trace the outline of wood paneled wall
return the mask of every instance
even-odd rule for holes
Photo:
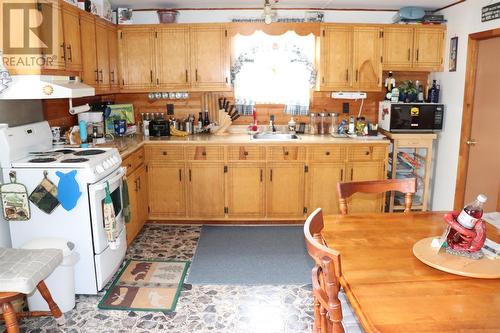
[[[233,96],[231,92],[214,92],[210,93],[198,92],[191,92],[188,99],[170,99],[150,100],[147,93],[126,93],[114,95],[105,95],[73,100],[74,105],[111,100],[118,104],[134,104],[136,121],[140,119],[141,113],[167,113],[167,104],[174,104],[174,117],[182,119],[193,113],[197,119],[199,112],[203,110],[205,103],[208,103],[211,120],[216,113],[217,98],[221,96],[233,101]],[[314,91],[311,98],[311,112],[340,113],[339,121],[352,115],[357,116],[362,101],[331,99],[331,92],[318,92]],[[67,127],[76,124],[76,116],[71,116],[68,112],[68,99],[57,99],[44,101],[44,113],[51,126],[58,126]],[[283,105],[261,104],[256,106],[259,124],[269,124],[270,115],[274,115],[276,124],[285,125],[291,117],[283,112]],[[379,101],[384,99],[385,90],[381,88],[381,92],[369,92],[363,104],[362,114],[367,121],[375,123],[377,119]],[[419,80],[427,91],[428,72],[393,72],[398,85],[402,80]],[[235,124],[242,125],[251,124],[252,116],[243,116],[236,120]],[[293,118],[298,122],[309,122],[309,116]],[[343,114],[343,103],[349,103],[349,114]],[[383,78],[387,77],[388,72],[384,72]]]

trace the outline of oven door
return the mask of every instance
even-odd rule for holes
[[[125,173],[125,168],[121,167],[105,178],[98,182],[88,186],[89,190],[89,199],[91,218],[91,222],[93,238],[94,254],[101,254],[109,245],[106,235],[103,211],[104,202],[106,194],[105,190],[108,183],[116,218],[117,235],[124,229],[123,207],[122,198],[122,180]]]

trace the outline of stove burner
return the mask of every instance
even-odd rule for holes
[[[75,152],[75,150],[69,149],[61,149],[54,151],[60,153],[65,154],[70,154]]]
[[[88,159],[86,158],[69,158],[71,159],[66,159],[61,161],[61,163],[80,163],[88,161]]]
[[[90,150],[85,150],[79,151],[73,154],[76,156],[83,156],[96,155],[105,153],[105,151],[104,150],[94,149],[88,149]]]
[[[35,158],[28,161],[30,163],[47,163],[57,161],[55,160],[57,159],[48,157],[46,158]]]

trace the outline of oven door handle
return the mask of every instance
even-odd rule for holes
[[[120,167],[118,170],[117,174],[111,178],[106,180],[99,184],[94,185],[93,188],[98,191],[103,190],[106,188],[106,184],[109,183],[113,183],[116,181],[120,180],[125,174],[125,169],[124,167]]]

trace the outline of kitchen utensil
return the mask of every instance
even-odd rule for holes
[[[222,110],[223,108],[223,99],[224,98],[220,97],[219,96],[218,101],[219,110]]]
[[[231,118],[232,121],[234,121],[240,117],[240,114],[239,113],[235,113]]]
[[[231,116],[232,116],[235,106],[234,104],[230,106],[228,111],[228,115]],[[238,113],[237,110],[236,113]]]

